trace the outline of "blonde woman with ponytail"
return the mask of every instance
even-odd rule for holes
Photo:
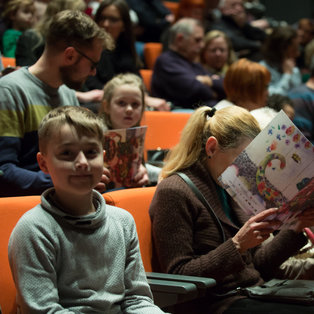
[[[169,153],[155,194],[150,207],[154,243],[157,263],[163,272],[186,275],[209,277],[216,279],[215,293],[184,306],[180,313],[255,313],[259,314],[280,312],[283,308],[285,313],[311,313],[313,307],[253,300],[233,293],[238,287],[248,287],[262,284],[263,280],[274,278],[279,266],[290,256],[303,247],[307,240],[301,231],[307,225],[314,224],[314,213],[301,218],[297,227],[280,231],[269,243],[262,244],[278,226],[278,221],[265,219],[276,212],[276,208],[268,209],[252,217],[248,217],[232,200],[219,183],[218,178],[223,172],[260,131],[259,125],[255,118],[246,109],[233,105],[217,111],[209,107],[199,107],[193,114],[182,132],[180,141]],[[202,202],[180,175],[187,176],[207,201]]]

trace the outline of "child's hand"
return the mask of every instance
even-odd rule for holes
[[[106,190],[106,186],[110,181],[110,171],[106,168],[104,166],[103,171],[103,173],[100,182],[96,185],[95,189],[100,193],[104,193]]]
[[[138,172],[134,178],[133,182],[132,187],[141,187],[147,184],[148,184],[149,180],[147,170],[144,165],[141,164]]]

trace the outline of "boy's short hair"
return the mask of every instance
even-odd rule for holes
[[[61,106],[63,107],[58,107],[52,110],[47,114],[45,115],[40,124],[38,129],[39,149],[42,153],[46,151],[46,147],[51,137],[55,135],[60,129],[63,125],[67,124],[75,129],[80,137],[84,135],[90,137],[94,137],[98,139],[102,144],[103,140],[103,136],[104,126],[101,118],[88,109],[83,107],[75,106]]]
[[[46,34],[46,43],[47,47],[61,50],[69,46],[73,46],[81,48],[86,47],[91,47],[95,38],[102,41],[105,49],[113,49],[113,41],[110,35],[96,24],[91,17],[81,11],[73,10],[65,10],[58,13],[53,17]]]

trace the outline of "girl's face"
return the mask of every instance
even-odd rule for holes
[[[218,70],[222,69],[223,65],[224,66],[228,59],[228,46],[224,38],[222,37],[218,37],[211,40],[211,41],[204,52],[204,56],[206,64],[211,68]]]
[[[141,91],[138,87],[130,85],[125,84],[115,88],[111,101],[108,107],[106,112],[110,117],[113,129],[130,128],[138,125],[142,116],[143,108],[142,95]]]
[[[12,17],[13,28],[17,30],[23,31],[32,27],[34,20],[34,14],[35,10],[34,7],[24,5],[20,7],[17,11]]]
[[[106,30],[113,38],[116,41],[121,33],[122,32],[124,31],[124,25],[119,11],[116,6],[112,5],[109,6],[104,8],[101,14],[101,17],[99,21],[98,25]]]

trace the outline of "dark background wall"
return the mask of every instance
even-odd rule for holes
[[[266,16],[275,18],[277,20],[286,20],[289,24],[293,24],[297,22],[301,18],[305,17],[314,19],[314,0],[260,0],[266,7]]]

